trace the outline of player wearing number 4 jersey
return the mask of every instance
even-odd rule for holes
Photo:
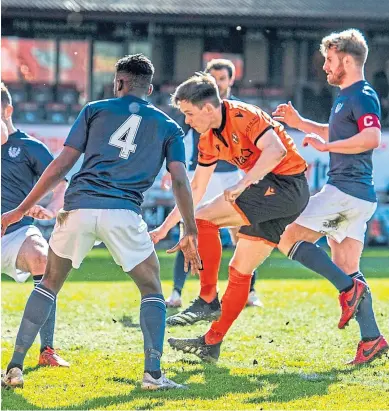
[[[159,263],[145,223],[140,214],[143,192],[151,186],[165,161],[172,176],[173,190],[185,223],[185,235],[171,252],[181,249],[184,253],[186,269],[190,263],[193,272],[198,272],[200,261],[197,251],[197,230],[194,218],[193,202],[184,164],[185,158],[182,130],[172,119],[144,99],[152,92],[151,82],[154,71],[152,63],[143,55],[125,56],[117,62],[114,89],[117,98],[89,103],[81,112],[71,130],[61,153],[46,170],[34,188],[20,206],[2,216],[2,235],[9,225],[21,219],[26,212],[71,169],[83,152],[85,157],[80,171],[74,175],[65,196],[64,210],[59,213],[55,227],[49,243],[50,247],[46,271],[42,281],[29,298],[16,340],[15,350],[3,381],[8,387],[23,386],[23,361],[40,328],[49,315],[56,297],[72,267],[78,268],[96,240],[103,241],[119,266],[133,278],[141,293],[140,323],[144,339],[145,371],[141,388],[154,390],[185,387],[168,379],[161,373],[160,364],[164,337],[166,308],[159,277]]]
[[[355,314],[360,327],[361,337],[354,360],[349,363],[353,365],[367,363],[382,355],[389,347],[378,328],[373,311],[371,294],[359,266],[367,223],[375,211],[377,202],[373,180],[372,152],[380,144],[380,107],[377,95],[368,82],[364,80],[363,68],[368,54],[367,44],[362,34],[356,30],[347,30],[340,33],[333,33],[322,40],[321,50],[325,60],[323,68],[327,74],[328,83],[340,87],[340,92],[333,106],[328,124],[318,124],[301,117],[290,103],[280,105],[273,114],[276,119],[310,134],[305,137],[304,144],[311,145],[317,150],[330,153],[329,181],[320,192],[311,198],[307,207],[299,218],[287,228],[278,247],[292,259],[297,261],[327,278],[341,292],[339,297],[343,313],[338,327],[343,329]],[[325,252],[313,243],[325,235],[331,248],[333,264]]]

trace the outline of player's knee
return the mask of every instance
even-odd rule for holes
[[[47,254],[40,250],[36,250],[36,252],[31,256],[28,266],[29,264],[29,269],[30,273],[34,276],[37,275],[41,275],[45,273],[46,266],[47,264]]]

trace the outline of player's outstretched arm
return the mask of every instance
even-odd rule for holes
[[[194,211],[191,187],[187,176],[184,164],[180,162],[171,162],[169,166],[172,179],[172,186],[177,205],[183,219],[185,230],[184,235],[177,245],[167,252],[171,253],[181,249],[184,255],[184,269],[187,273],[190,263],[191,269],[193,274],[198,274],[201,267],[201,262],[197,248],[197,237],[198,233],[194,215]]]
[[[45,220],[49,220],[55,218],[59,210],[63,207],[64,203],[64,196],[68,185],[66,180],[62,180],[54,189],[50,202],[44,207],[40,205],[35,205],[25,214],[35,219]]]
[[[289,127],[297,129],[306,133],[314,133],[320,136],[327,142],[329,138],[329,128],[328,124],[324,124],[318,123],[308,119],[302,117],[299,113],[294,107],[290,101],[286,104],[281,104],[277,106],[276,110],[272,113],[274,120],[282,122],[288,125]]]
[[[20,221],[35,204],[48,193],[54,189],[64,178],[77,161],[81,154],[81,152],[69,146],[65,146],[59,156],[51,162],[27,197],[17,208],[2,215],[1,222],[1,235],[4,234],[8,226],[16,222]]]
[[[204,195],[210,179],[212,174],[216,168],[216,164],[206,167],[197,165],[194,175],[190,185],[192,191],[193,203],[194,209],[199,203]],[[181,219],[180,209],[176,206],[166,218],[162,225],[154,230],[150,232],[151,237],[154,243],[156,244],[161,240],[166,237],[171,228],[173,228]],[[174,179],[172,170],[171,170],[172,180]],[[180,167],[183,167],[182,162]],[[169,165],[170,169],[171,169],[171,165]],[[185,176],[186,174],[185,170],[184,168]]]

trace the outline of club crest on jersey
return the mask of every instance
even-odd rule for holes
[[[19,155],[21,151],[20,147],[10,147],[8,151],[8,153],[11,158],[15,158]]]
[[[337,113],[342,109],[343,105],[343,103],[338,103],[335,108],[335,113]]]
[[[232,139],[235,144],[238,144],[239,143],[239,139],[237,135],[234,133],[232,133]]]

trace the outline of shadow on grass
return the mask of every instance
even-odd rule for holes
[[[181,365],[177,365],[178,374],[172,378],[179,383],[185,383],[189,378],[201,374],[204,382],[200,383],[192,383],[188,385],[189,390],[178,390],[146,392],[140,389],[139,382],[131,379],[121,378],[108,378],[107,381],[112,381],[119,384],[136,385],[135,389],[125,395],[107,396],[95,398],[67,407],[55,408],[61,410],[76,410],[101,409],[108,406],[112,407],[122,404],[140,400],[142,405],[137,404],[137,409],[152,409],[166,406],[171,408],[171,401],[200,400],[216,400],[230,394],[248,393],[257,394],[243,402],[247,404],[259,404],[271,402],[286,403],[303,398],[326,395],[329,391],[329,387],[340,380],[340,376],[352,373],[355,369],[333,369],[327,372],[310,374],[296,373],[274,373],[261,375],[254,370],[248,375],[235,375],[230,373],[230,369],[191,361],[191,364],[201,365],[201,368],[186,371]],[[9,391],[2,391],[3,402],[2,409],[9,409],[10,404],[17,404],[18,409],[39,409],[24,399],[20,394]]]

